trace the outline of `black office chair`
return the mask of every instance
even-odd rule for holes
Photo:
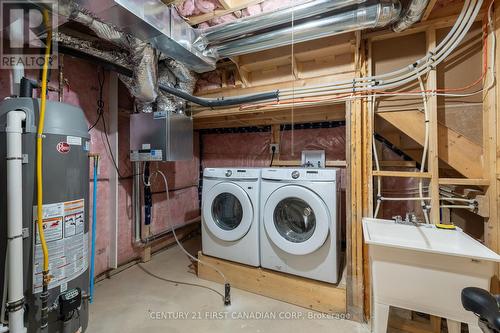
[[[479,327],[486,333],[500,333],[500,295],[494,296],[487,291],[479,288],[469,287],[462,290],[461,298],[463,307],[468,311],[475,313],[479,319]]]

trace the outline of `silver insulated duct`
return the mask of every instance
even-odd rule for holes
[[[427,6],[428,6],[429,0],[411,0],[411,1],[405,11],[402,18],[397,22],[393,26],[393,31],[398,32],[404,31],[417,22],[421,19]]]
[[[200,37],[195,43],[200,49],[204,49],[208,45],[214,43],[219,43],[226,40],[232,39],[241,38],[248,34],[264,29],[274,27],[283,24],[322,14],[328,12],[360,4],[367,2],[367,0],[340,0],[336,1],[328,0],[317,0],[307,2],[299,5],[295,5],[285,8],[274,10],[274,11],[253,16],[246,17],[235,21],[207,28],[201,31]]]
[[[399,0],[381,0],[378,4],[360,5],[350,10],[339,12],[335,12],[329,16],[313,19],[277,30],[274,30],[256,35],[222,43],[211,47],[204,52],[208,55],[218,59],[256,52],[278,47],[325,37],[347,32],[365,29],[383,27],[394,22],[399,18],[401,11],[401,6]]]

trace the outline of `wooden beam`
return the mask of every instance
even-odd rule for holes
[[[432,95],[427,97],[427,102],[429,118],[429,146],[427,159],[428,161],[428,169],[431,176],[430,185],[431,206],[430,219],[431,223],[440,223],[440,212],[439,189],[439,133],[437,97],[438,96]],[[430,52],[436,48],[436,30],[430,28],[426,33],[426,40],[427,52]],[[433,91],[437,90],[437,71],[434,67],[429,73],[427,77],[427,84],[426,89]]]
[[[346,115],[346,120],[347,168],[348,172],[347,191],[347,224],[346,228],[347,232],[347,308],[354,321],[364,321],[363,261],[363,250],[362,231],[360,227],[362,219],[362,155],[361,101],[357,100],[347,104]]]
[[[421,19],[421,22],[423,22],[427,21],[433,10],[437,2],[437,0],[430,0],[424,13]]]
[[[341,283],[337,286],[332,284],[313,280],[260,268],[223,260],[207,256],[200,251],[198,254],[199,259],[216,267],[223,273],[230,282],[232,287],[300,306],[312,310],[333,314],[346,313],[346,289]],[[198,277],[203,279],[220,283],[224,283],[221,276],[210,267],[205,265],[198,265]]]
[[[380,166],[383,167],[395,167],[412,168],[416,168],[416,162],[414,161],[409,161],[393,160],[389,160],[387,161],[379,161]]]
[[[246,8],[249,6],[259,4],[265,0],[225,0],[227,1],[226,5],[230,8],[218,9],[214,10],[216,11],[195,16],[188,17],[187,19],[189,24],[194,25],[211,20],[212,19],[220,17]]]
[[[443,161],[468,178],[482,178],[483,174],[481,162],[482,160],[482,147],[450,128],[442,124],[438,123],[438,129],[439,137],[438,144],[439,158]],[[385,120],[404,133],[422,146],[424,142],[424,116],[422,112],[416,111],[403,111],[399,112],[389,112],[376,115]]]
[[[416,172],[394,171],[382,171],[384,170],[378,171],[375,170],[372,172],[373,176],[389,177],[406,178],[425,178],[429,179],[431,178],[431,174],[427,172]]]
[[[485,224],[484,237],[486,245],[495,252],[500,252],[500,177],[500,91],[500,85],[497,83],[492,89],[483,91],[483,135],[484,157],[484,177],[490,179],[490,185],[486,191],[488,198],[489,207],[488,218],[485,218]],[[500,38],[500,5],[497,0],[494,5],[494,22],[496,39]],[[498,58],[498,54],[500,54],[500,47],[497,42],[496,50],[490,50],[493,46],[491,33],[489,35],[488,48],[486,52],[488,56],[488,64],[492,64],[493,59],[490,58],[491,51],[494,51],[494,56]],[[497,264],[496,275],[492,280],[491,288],[494,293],[500,293],[500,268]],[[500,64],[497,59],[495,70],[497,78],[500,72]],[[489,79],[485,77],[485,82],[482,84],[487,84]]]
[[[240,108],[206,111],[201,112],[194,115],[194,126],[196,129],[209,128],[221,128],[236,127],[255,126],[279,124],[287,124],[292,122],[290,107],[280,109],[279,108],[265,109],[257,111],[253,110],[241,110]],[[294,111],[294,115],[293,119],[295,123],[312,122],[335,121],[345,120],[345,111],[343,103],[334,105],[311,107],[296,107]]]
[[[442,185],[452,185],[473,186],[489,186],[491,180],[487,179],[481,179],[459,178],[440,178],[439,180],[439,184]]]
[[[282,167],[289,166],[300,166],[302,161],[298,160],[277,160],[273,162],[273,166],[284,166]],[[347,163],[345,162],[347,161],[336,160],[332,160],[334,161],[326,161],[326,167],[330,167],[345,168]]]

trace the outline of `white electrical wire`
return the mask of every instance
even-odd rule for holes
[[[211,264],[205,262],[195,257],[188,252],[182,245],[180,241],[179,241],[175,232],[175,229],[172,224],[172,232],[175,239],[175,240],[180,248],[188,257],[197,262],[200,264],[204,265],[211,268],[219,274],[223,279],[225,283],[229,283],[226,277],[218,268]],[[156,170],[155,173],[157,173],[161,175],[163,179],[167,196],[167,209],[168,219],[171,223],[170,208],[170,201],[168,184],[167,179],[164,173],[160,170]]]
[[[380,197],[381,201],[416,201],[429,200],[432,198],[428,197]]]
[[[382,180],[381,176],[377,176],[377,201],[376,208],[374,214],[374,218],[377,218],[380,209],[381,203],[381,199],[380,201],[381,195]],[[376,170],[380,172],[380,165],[379,161],[377,148],[376,147],[375,136],[373,133],[372,143],[373,153],[375,162]],[[371,102],[370,106],[371,112],[371,116],[373,116],[375,112],[375,109],[376,95],[371,96]]]
[[[428,102],[425,93],[422,93],[422,97],[424,109],[424,122],[425,120],[424,143],[422,157],[420,169],[420,173],[423,173],[425,170],[425,164],[427,159],[429,142],[430,128],[429,110],[427,102]],[[421,205],[423,210],[425,221],[429,225],[430,221],[426,202],[422,199]],[[423,180],[421,177],[419,180],[419,196],[423,198]],[[421,90],[423,92],[426,90],[423,81],[420,76],[418,79]]]
[[[474,210],[476,207],[472,205],[440,205],[441,208],[459,209],[463,209]]]
[[[280,100],[284,100],[289,99],[291,92],[296,98],[306,93],[307,95],[303,97],[311,97],[311,91],[319,92],[323,91],[328,92],[329,95],[337,93],[344,93],[361,92],[377,90],[384,90],[399,87],[413,81],[429,72],[445,59],[459,45],[474,22],[477,15],[481,7],[483,0],[466,0],[462,10],[455,24],[450,31],[434,50],[430,52],[423,58],[408,66],[392,72],[380,75],[365,77],[325,84],[290,90],[286,89],[280,91]]]

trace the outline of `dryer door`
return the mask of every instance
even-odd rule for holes
[[[264,209],[264,224],[267,234],[273,243],[282,250],[288,253],[296,255],[304,255],[312,253],[322,246],[327,238],[329,230],[330,219],[330,215],[326,206],[322,199],[314,192],[304,187],[293,185],[288,185],[278,189],[271,194],[266,202]]]
[[[239,186],[233,183],[224,182],[216,185],[209,191],[203,199],[202,212],[206,226],[217,238],[226,241],[235,241],[243,237],[249,230],[254,217],[254,211],[252,203],[246,192]]]

